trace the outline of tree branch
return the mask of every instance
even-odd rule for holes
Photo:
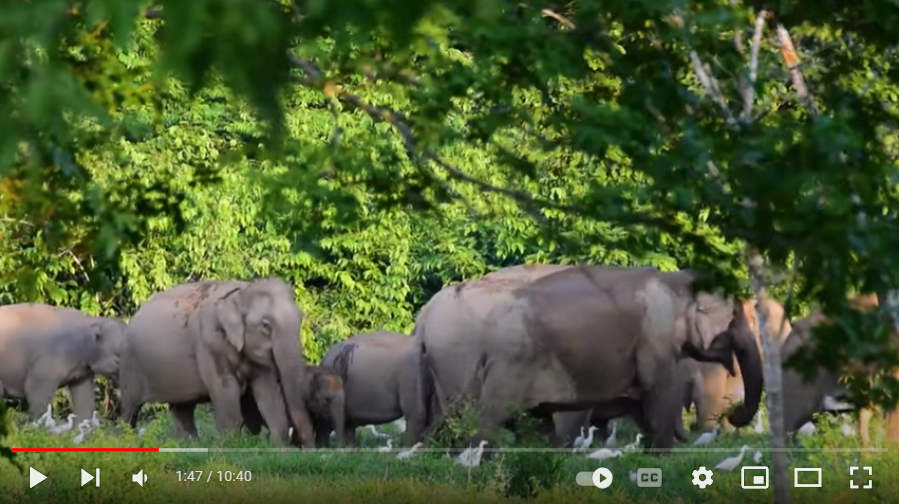
[[[740,118],[741,122],[747,123],[752,121],[752,111],[754,104],[755,88],[758,72],[758,63],[761,41],[765,25],[765,21],[768,15],[768,11],[762,10],[757,14],[755,23],[750,52],[751,52],[748,74],[748,82],[744,83],[741,90],[744,101],[744,105],[742,114]]]
[[[689,56],[691,62],[695,73],[700,83],[706,92],[719,107],[728,126],[732,128],[737,128],[737,122],[727,104],[718,84],[717,80],[711,72],[710,67],[703,62],[696,51],[690,51]]]

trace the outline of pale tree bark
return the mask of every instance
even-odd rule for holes
[[[775,504],[789,504],[791,499],[790,490],[791,486],[789,464],[786,448],[786,429],[784,423],[783,400],[782,361],[779,341],[775,340],[776,335],[768,334],[767,323],[769,316],[767,310],[768,268],[761,254],[747,245],[746,249],[753,288],[756,297],[758,322],[763,353],[764,377],[772,454],[772,482]],[[757,79],[759,53],[768,12],[763,10],[757,13],[750,49],[750,60],[747,74],[741,84],[742,109],[738,117],[734,117],[709,66],[703,63],[696,51],[690,52],[690,59],[697,77],[706,92],[721,111],[728,126],[738,131],[743,126],[750,124],[753,120],[752,112],[755,98],[755,84]],[[790,65],[791,60],[787,60],[799,98],[805,105],[811,103],[801,74],[798,70],[798,57],[796,65]],[[743,201],[744,207],[755,208],[755,201]],[[743,41],[738,37],[734,39],[739,51]],[[711,166],[712,176],[719,177],[718,169]],[[778,34],[787,31],[778,25]]]

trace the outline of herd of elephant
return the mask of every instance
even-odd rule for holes
[[[148,402],[167,403],[180,436],[198,436],[194,415],[197,404],[211,403],[216,428],[221,432],[268,429],[275,446],[328,446],[334,433],[339,446],[353,446],[357,427],[405,420],[405,443],[424,443],[444,417],[462,403],[476,404],[477,431],[471,443],[492,438],[500,426],[515,429],[516,412],[526,412],[537,419],[546,437],[559,446],[570,445],[585,426],[594,425],[604,435],[611,420],[627,416],[643,431],[644,445],[662,454],[687,437],[682,413],[695,404],[698,429],[710,429],[725,417],[735,427],[747,426],[758,412],[764,382],[756,300],[740,302],[713,293],[693,292],[696,275],[689,271],[664,272],[652,267],[632,268],[562,265],[522,265],[500,269],[481,278],[445,287],[431,298],[419,312],[412,336],[384,331],[357,335],[334,345],[316,367],[305,362],[299,335],[304,316],[290,285],[278,279],[194,282],[179,285],[151,296],[128,321],[87,315],[77,309],[37,304],[0,306],[0,397],[26,399],[31,416],[41,416],[60,387],[69,387],[75,417],[88,419],[95,409],[94,376],[104,376],[119,389],[120,418],[135,428],[141,407]],[[827,400],[846,395],[839,376],[822,368],[810,383],[788,368],[784,370],[785,422],[792,432],[826,409]],[[791,325],[779,303],[769,300],[766,331],[780,342],[784,359],[810,345],[811,329],[827,320],[820,312]],[[899,442],[899,416],[888,411],[888,438]],[[862,411],[858,430],[865,443],[870,412]],[[855,298],[860,310],[872,307],[876,296]]]

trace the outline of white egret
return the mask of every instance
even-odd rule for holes
[[[697,439],[693,444],[698,446],[701,445],[707,445],[711,443],[716,439],[718,431],[720,427],[719,425],[716,425],[711,431],[705,432],[701,435]]]
[[[392,451],[393,447],[392,446],[392,440],[388,438],[387,441],[386,445],[384,446],[379,447],[378,450],[380,452],[388,452]]]
[[[50,429],[50,433],[53,435],[59,435],[67,431],[71,430],[74,426],[74,420],[77,416],[74,414],[69,414],[65,423],[61,424]]]
[[[603,460],[620,457],[624,453],[622,450],[618,449],[613,450],[608,448],[601,448],[587,455],[588,458],[596,460]]]
[[[416,452],[423,444],[422,442],[416,442],[411,448],[402,451],[398,453],[397,458],[399,460],[404,460],[412,457]]]
[[[740,450],[739,454],[735,456],[729,457],[723,460],[714,467],[718,470],[730,471],[734,469],[740,465],[744,456],[746,452],[749,448],[747,445],[743,445]]]
[[[608,447],[609,446],[614,446],[617,441],[617,422],[612,422],[612,430],[610,434],[606,439],[604,444]]]
[[[477,448],[469,447],[456,458],[454,462],[465,467],[479,467],[484,450],[484,449],[488,442],[487,440],[481,440]]]
[[[87,437],[93,429],[91,419],[86,419],[81,422],[78,425],[79,434],[72,438],[73,443],[77,444],[81,444]]]
[[[580,445],[575,445],[574,451],[584,451],[590,447],[593,441],[594,437],[594,432],[599,429],[595,426],[590,426],[588,430],[587,436]]]

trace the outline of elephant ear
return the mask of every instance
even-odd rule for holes
[[[219,300],[215,303],[214,312],[217,324],[221,329],[224,334],[225,340],[238,352],[242,351],[245,344],[245,327],[240,291],[236,290]]]

